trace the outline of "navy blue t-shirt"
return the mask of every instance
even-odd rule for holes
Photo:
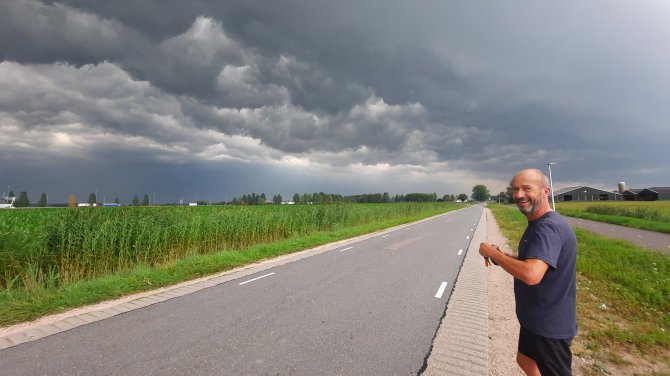
[[[537,335],[555,339],[571,339],[577,334],[576,311],[576,264],[577,246],[575,234],[569,224],[556,212],[550,211],[541,217],[529,223],[520,241],[518,257],[520,260],[531,259],[539,259],[550,265],[539,284],[530,286],[517,279],[514,280],[514,285],[516,304],[516,312],[520,325]]]

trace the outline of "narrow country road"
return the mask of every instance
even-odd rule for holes
[[[414,375],[422,368],[478,220],[482,212],[482,206],[473,206],[365,239],[270,269],[258,270],[254,274],[35,340],[0,350],[0,370],[7,375],[71,375],[75,374],[124,375]]]

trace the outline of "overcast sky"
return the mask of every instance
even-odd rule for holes
[[[627,1],[606,0],[549,2],[533,0],[508,2],[484,1],[216,0],[16,1],[0,1],[0,191],[27,191],[33,203],[46,191],[51,202],[66,202],[70,192],[83,202],[95,190],[109,202],[117,197],[127,203],[133,195],[156,194],[159,203],[200,199],[218,201],[253,192],[290,197],[296,192],[359,193],[471,193],[473,185],[485,184],[494,194],[504,190],[513,172],[523,167],[545,168],[551,160],[555,189],[582,184],[612,190],[622,180],[631,188],[670,185],[670,1]]]

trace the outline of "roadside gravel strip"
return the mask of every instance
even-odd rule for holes
[[[440,325],[427,362],[428,366],[423,375],[466,375],[519,376],[524,374],[516,363],[516,354],[519,325],[516,318],[512,277],[501,268],[493,266],[486,268],[482,259],[478,252],[479,244],[484,241],[500,246],[505,251],[511,251],[490,210],[485,207],[464,261],[447,308],[447,312]]]
[[[430,353],[427,360],[427,366],[422,375],[488,375],[488,351],[489,347],[488,326],[488,296],[487,275],[483,260],[478,251],[480,243],[486,240],[487,217],[490,213],[488,209],[484,209],[476,227],[448,304],[446,312],[439,327]]]

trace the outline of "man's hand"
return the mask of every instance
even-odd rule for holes
[[[492,263],[498,266],[498,264],[492,257],[492,255],[498,256],[496,255],[502,252],[501,251],[498,246],[484,242],[480,243],[479,253],[485,258],[485,266],[489,266]]]

